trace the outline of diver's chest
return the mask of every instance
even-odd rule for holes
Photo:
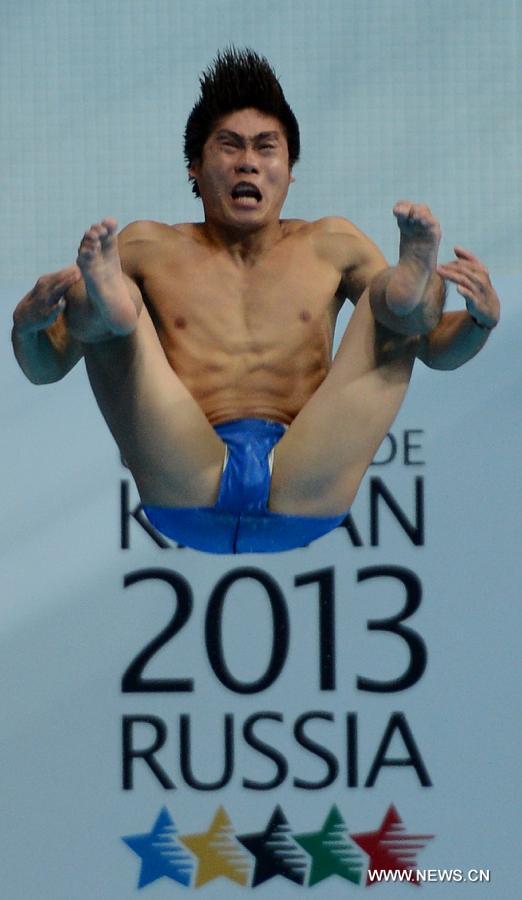
[[[164,324],[182,323],[184,327],[211,329],[244,328],[248,331],[270,327],[280,329],[283,337],[284,328],[317,322],[328,316],[332,308],[339,277],[328,267],[303,255],[291,254],[289,259],[269,259],[241,268],[219,260],[203,259],[196,265],[177,266],[175,271],[157,271],[143,282],[147,303]]]

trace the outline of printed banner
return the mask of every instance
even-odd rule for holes
[[[28,829],[39,836],[30,853],[50,896],[129,897],[142,890],[161,898],[206,887],[216,899],[240,890],[286,899],[298,889],[331,898],[367,890],[408,897],[412,880],[479,893],[516,880],[510,845],[519,823],[513,795],[517,771],[519,575],[514,568],[521,496],[517,470],[521,438],[512,365],[519,326],[519,281],[498,281],[505,308],[504,324],[477,359],[457,372],[437,373],[417,364],[410,395],[369,470],[350,515],[334,533],[304,549],[272,556],[211,557],[170,543],[151,528],[140,509],[136,489],[101,421],[80,369],[59,385],[36,389],[24,381],[10,358],[4,361],[11,405],[4,552],[9,587],[2,608],[3,759],[4,845],[14,872],[25,863]]]

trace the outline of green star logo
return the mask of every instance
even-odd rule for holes
[[[294,835],[294,840],[311,856],[312,861],[309,879],[309,887],[314,885],[333,875],[337,875],[356,884],[360,884],[363,866],[363,858],[361,853],[348,838],[348,829],[337,807],[333,805],[320,831],[311,833]]]

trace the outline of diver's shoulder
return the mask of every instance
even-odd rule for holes
[[[127,242],[149,240],[155,240],[168,233],[168,231],[173,227],[165,223],[149,220],[136,220],[129,223],[122,228],[118,236],[120,241]]]
[[[360,230],[349,220],[343,217],[337,216],[327,216],[314,220],[292,219],[282,220],[282,226],[287,234],[292,234],[299,233],[311,235],[324,235],[341,234],[349,236],[356,236],[361,234]]]
[[[328,216],[317,219],[312,224],[316,233],[343,234],[354,236],[361,233],[355,224],[346,218],[339,216]]]
[[[200,231],[201,227],[199,223],[182,223],[172,224],[150,220],[136,220],[125,226],[118,235],[120,246],[140,245],[144,250],[146,246],[168,245],[172,249],[200,239]]]

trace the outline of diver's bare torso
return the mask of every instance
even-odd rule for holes
[[[170,226],[152,222],[135,222],[122,231],[119,243],[123,269],[138,285],[169,363],[196,400],[211,424],[244,417],[273,419],[289,425],[325,377],[330,367],[332,340],[336,317],[344,298],[340,285],[342,272],[336,262],[323,248],[324,236],[331,227],[328,220],[315,223],[283,219],[278,242],[247,263],[232,258],[226,250],[210,242],[203,224]]]
[[[160,506],[208,506],[216,502],[225,448],[211,425],[239,418],[270,418],[291,426],[276,448],[269,508],[280,513],[333,516],[349,507],[364,472],[394,418],[407,388],[415,354],[413,339],[390,333],[375,323],[366,288],[387,263],[373,243],[347,220],[328,218],[309,223],[294,220],[271,223],[268,238],[241,256],[248,243],[243,236],[236,253],[229,242],[212,241],[206,225],[169,226],[152,222],[134,222],[119,235],[117,252],[113,237],[103,238],[105,250],[95,249],[96,264],[88,263],[90,237],[82,243],[84,277],[100,283],[114,306],[132,295],[138,315],[135,327],[126,336],[86,341],[83,345],[88,373],[98,404],[134,476],[143,502]],[[332,365],[331,352],[335,320],[344,295],[358,302]],[[83,302],[70,297],[67,316],[72,332],[83,327]],[[119,259],[128,281],[118,288]]]

